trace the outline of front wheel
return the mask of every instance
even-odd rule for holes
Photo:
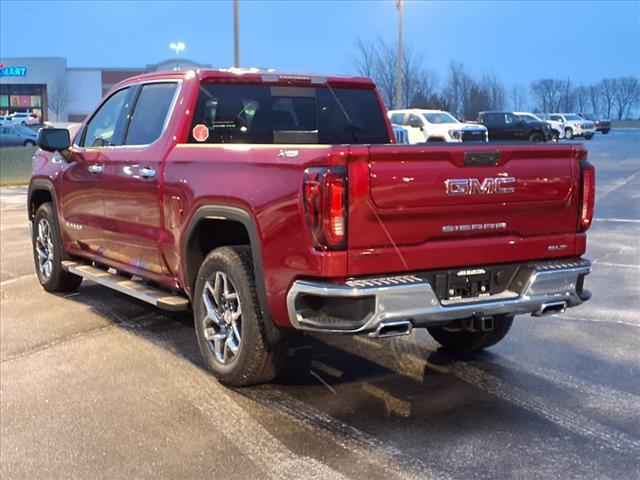
[[[529,140],[536,143],[544,142],[545,138],[544,137],[541,133],[535,132],[530,135]]]
[[[82,282],[82,277],[70,273],[63,269],[62,262],[65,258],[65,253],[63,249],[56,216],[51,203],[43,203],[38,209],[33,220],[32,237],[33,252],[36,271],[39,281],[45,290],[51,292],[68,292],[76,290]]]
[[[514,315],[500,315],[486,319],[480,319],[472,318],[460,320],[448,325],[440,327],[428,327],[428,331],[435,340],[442,345],[444,349],[453,353],[471,353],[479,351],[496,344],[506,336],[512,326]]]
[[[565,128],[565,137],[567,140],[571,140],[573,137],[573,131],[571,128],[567,128],[566,130]]]
[[[251,255],[250,246],[219,247],[209,253],[201,265],[196,282],[193,302],[196,334],[201,353],[207,367],[223,384],[234,386],[246,386],[270,381],[277,375],[283,363],[285,351],[283,345],[270,343],[266,335],[264,322],[258,300]]]

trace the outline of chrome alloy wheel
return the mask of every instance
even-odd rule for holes
[[[41,278],[46,282],[50,277],[52,273],[54,256],[54,248],[52,240],[52,233],[50,224],[46,218],[43,218],[38,221],[37,230],[36,244],[35,246],[38,258],[38,267]]]
[[[206,282],[203,290],[202,299],[206,312],[206,317],[204,321],[204,336],[217,361],[223,364],[227,364],[235,358],[239,351],[241,344],[241,335],[242,331],[241,322],[242,311],[239,296],[235,286],[225,273],[217,271],[213,280],[213,285],[210,280]]]

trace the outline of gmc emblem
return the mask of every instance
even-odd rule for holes
[[[514,193],[516,180],[514,177],[488,177],[481,181],[477,178],[455,179],[449,179],[445,180],[445,190],[447,195],[469,195],[507,194]]]

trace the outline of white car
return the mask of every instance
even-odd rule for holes
[[[528,112],[512,112],[522,118],[523,118],[527,121],[546,122],[549,126],[551,130],[552,136],[552,141],[556,141],[565,137],[564,123],[546,118],[548,116],[544,114],[538,114],[538,115]]]
[[[9,115],[9,117],[14,125],[39,125],[40,121],[39,117],[35,114],[30,112],[16,112]]]
[[[408,132],[408,143],[412,144],[428,142],[443,142],[488,141],[488,129],[482,125],[471,123],[463,123],[447,112],[439,110],[412,109],[392,110],[387,113],[393,125],[400,125]]]
[[[565,138],[569,140],[577,136],[581,136],[589,140],[594,136],[596,132],[595,123],[591,121],[585,120],[575,113],[552,113],[548,115],[551,120],[563,122],[564,124]]]

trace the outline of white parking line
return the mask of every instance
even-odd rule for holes
[[[17,282],[30,277],[34,277],[36,273],[29,273],[31,274],[27,274],[13,278],[5,280],[1,282],[0,281],[0,286],[3,286],[11,284],[15,282]]]
[[[575,391],[581,394],[581,398],[588,406],[601,407],[611,411],[615,411],[640,418],[640,396],[613,388],[594,384],[572,376],[563,372],[527,362],[525,366],[520,364],[518,359],[503,356],[491,358],[491,363],[513,370],[536,376],[556,385],[560,385]]]
[[[640,440],[620,431],[602,424],[572,410],[550,403],[547,399],[505,381],[480,369],[465,363],[459,363],[446,367],[448,371],[456,377],[510,403],[518,406],[532,413],[548,420],[557,426],[589,439],[598,444],[605,446],[622,454],[640,456]]]
[[[616,429],[609,427],[567,408],[551,403],[548,399],[510,383],[465,362],[456,363],[445,365],[434,365],[427,360],[429,350],[415,342],[416,338],[411,340],[395,341],[391,343],[392,356],[401,364],[402,371],[424,372],[424,365],[438,372],[451,375],[465,382],[489,393],[507,402],[522,408],[549,421],[557,426],[624,454],[640,455],[640,440]],[[585,386],[575,381],[572,386]],[[596,392],[599,388],[591,387],[589,391]],[[381,359],[370,359],[379,364]],[[382,365],[393,370],[393,365]]]
[[[616,324],[629,326],[634,327],[640,327],[640,323],[636,323],[622,320],[600,319],[578,317],[574,317],[566,313],[561,315],[557,314],[552,314],[544,318],[553,319],[563,321],[568,321],[585,322],[605,324]]]
[[[615,183],[614,185],[604,192],[597,196],[600,201],[610,193],[624,186],[625,185],[635,177],[640,174],[640,171],[637,171],[624,179]]]
[[[640,265],[628,264],[620,264],[616,263],[602,262],[594,261],[593,263],[596,265],[600,265],[614,267],[623,268],[640,269]]]
[[[610,222],[629,223],[640,223],[640,219],[634,219],[614,218],[595,218],[594,221],[599,222]]]

